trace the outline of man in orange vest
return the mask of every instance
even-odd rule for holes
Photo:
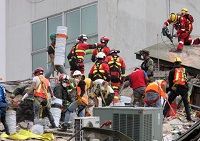
[[[161,99],[161,95],[164,99],[168,98],[166,96],[166,92],[167,82],[164,80],[157,80],[151,83],[146,87],[144,101],[144,106],[147,107],[155,107],[162,108]]]
[[[170,94],[168,98],[168,101],[170,105],[178,95],[181,95],[184,105],[187,117],[186,115],[186,117],[188,121],[193,121],[191,117],[189,106],[188,97],[188,85],[186,79],[187,75],[186,70],[185,68],[181,66],[182,61],[181,60],[179,57],[175,57],[177,58],[174,58],[174,68],[171,70],[170,70],[168,79],[169,85]],[[164,108],[163,113],[164,117],[166,117],[166,115],[169,109],[169,107],[168,103],[166,103]]]
[[[78,108],[78,113],[79,117],[84,117],[85,115],[85,109],[87,105],[88,107],[88,95],[86,94],[87,86],[85,81],[83,80],[82,79],[82,73],[78,70],[77,70],[73,73],[73,77],[75,78],[76,83],[77,99],[77,100],[71,103],[69,107],[68,107],[66,112],[65,114],[65,118],[64,122],[62,126],[62,128],[58,129],[58,131],[65,132],[67,131],[67,128],[70,117],[70,113],[71,113]]]
[[[103,52],[99,52],[96,56],[97,60],[93,66],[92,67],[89,73],[89,76],[87,77],[91,78],[92,81],[95,81],[97,79],[102,79],[109,82],[110,80],[110,70],[108,65],[109,64],[105,63],[104,59],[105,61],[105,54]]]
[[[118,102],[119,98],[119,90],[120,84],[124,82],[125,80],[125,72],[126,66],[124,60],[117,54],[121,52],[118,50],[113,49],[110,51],[110,55],[106,57],[105,61],[108,63],[110,69],[111,81],[111,86],[115,92],[114,101],[114,103]]]
[[[43,75],[44,70],[40,67],[35,69],[34,74],[33,81],[31,86],[27,92],[22,98],[22,101],[26,98],[34,91],[34,119],[37,119],[42,118],[42,114],[44,110],[46,113],[52,126],[52,128],[56,128],[56,126],[54,122],[54,119],[50,111],[50,107],[49,103],[47,99],[47,92],[49,92],[50,93],[52,98],[55,98],[52,91],[50,87],[50,83],[48,79],[46,79]]]

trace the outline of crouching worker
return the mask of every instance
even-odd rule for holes
[[[102,106],[109,106],[112,102],[114,98],[114,90],[110,87],[108,82],[102,79],[99,79],[95,80],[92,84],[92,92],[94,95],[95,108],[96,107],[100,106],[99,105],[98,97],[100,97],[102,100]]]
[[[5,87],[1,85],[0,86],[0,120],[3,124],[4,126],[4,130],[3,131],[7,132],[5,133],[9,135],[8,125],[7,125],[5,117],[7,116],[5,116],[6,114],[8,104],[7,103],[6,94]]]
[[[50,83],[48,79],[46,79],[43,75],[44,70],[43,69],[39,67],[40,68],[36,68],[34,72],[34,75],[32,84],[30,88],[27,92],[22,98],[22,101],[29,96],[30,93],[34,91],[34,101],[33,105],[34,109],[34,119],[37,119],[42,118],[42,115],[44,111],[47,115],[51,124],[51,128],[56,128],[56,126],[54,122],[54,119],[50,111],[50,107],[49,103],[47,99],[47,93],[48,91],[51,95],[51,97],[54,97],[53,93],[50,87]]]
[[[161,99],[161,95],[164,99],[168,98],[166,96],[166,90],[167,84],[166,80],[157,80],[153,82],[152,82],[146,87],[144,101],[144,106],[147,107],[155,107],[162,108]]]
[[[85,115],[85,109],[88,104],[88,95],[86,93],[87,88],[86,84],[84,80],[82,80],[82,74],[79,70],[75,70],[77,71],[74,71],[73,76],[75,78],[76,84],[77,100],[76,100],[70,104],[70,105],[67,109],[66,113],[65,114],[65,118],[64,122],[62,126],[63,127],[57,130],[63,132],[67,131],[67,128],[70,117],[70,114],[78,108],[78,116],[80,117],[84,117]]]
[[[62,99],[62,105],[53,104],[52,107],[56,107],[61,108],[62,106],[63,111],[62,109],[61,116],[61,121],[64,121],[64,117],[67,107],[68,109],[69,103],[70,101],[70,103],[73,102],[71,95],[68,93],[68,89],[70,86],[69,80],[69,76],[65,74],[60,74],[59,78],[59,82],[61,82],[57,84],[54,89],[53,92],[56,97],[57,98]]]

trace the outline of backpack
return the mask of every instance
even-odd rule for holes
[[[5,87],[1,85],[0,86],[0,107],[6,107],[7,105],[6,94]]]
[[[184,16],[186,17],[185,18],[191,22],[192,24],[194,21],[194,19],[192,15],[188,14]]]

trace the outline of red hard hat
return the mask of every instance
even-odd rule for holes
[[[109,39],[108,37],[104,36],[102,36],[100,40],[101,43],[108,43]]]
[[[67,79],[68,81],[69,77],[69,76],[63,73],[61,75],[60,73],[59,80],[60,81],[61,81],[65,79]]]
[[[35,69],[33,74],[36,74],[38,72],[43,73],[44,72],[43,68],[39,67]]]

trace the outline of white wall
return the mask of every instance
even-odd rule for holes
[[[166,21],[170,12],[179,12],[185,6],[193,16],[195,21],[194,24],[194,29],[192,35],[200,36],[200,0],[194,0],[190,1],[186,0],[144,0],[98,0],[98,27],[99,38],[103,35],[110,37],[109,47],[112,48],[120,49],[121,53],[119,55],[123,57],[128,69],[142,63],[136,59],[134,52],[139,51],[139,50],[155,44],[161,41],[160,37],[161,31],[164,21]],[[25,79],[31,76],[32,63],[31,54],[31,26],[30,22],[56,14],[76,7],[97,1],[97,0],[45,0],[39,3],[31,3],[26,0],[7,0],[6,3],[7,10],[6,11],[7,25],[6,46],[6,72],[8,80]],[[86,77],[90,69],[92,63],[86,64]],[[31,1],[39,1],[37,0],[28,0]]]
[[[6,79],[6,42],[5,40],[6,36],[5,38],[6,32],[6,23],[5,25],[6,21],[5,8],[6,8],[5,1],[6,0],[1,0],[0,5],[0,18],[1,16],[0,25],[0,33],[1,31],[0,38],[0,44],[1,42],[0,49],[0,77],[4,79],[2,80],[5,81]]]

